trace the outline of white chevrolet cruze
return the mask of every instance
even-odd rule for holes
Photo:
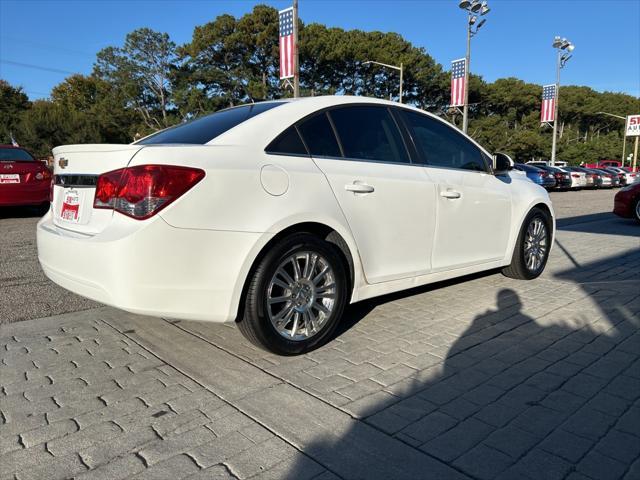
[[[235,320],[243,334],[256,345],[281,354],[297,354],[318,346],[333,333],[347,303],[489,269],[502,268],[506,276],[531,280],[542,273],[551,248],[555,223],[551,202],[545,190],[510,170],[512,163],[506,155],[490,156],[482,147],[447,123],[419,109],[382,100],[343,96],[327,96],[285,101],[272,101],[230,108],[160,132],[129,145],[69,145],[55,148],[55,180],[50,211],[38,222],[37,239],[39,260],[47,276],[59,285],[88,298],[132,312],[172,318],[222,322]]]

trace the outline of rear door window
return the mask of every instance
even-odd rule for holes
[[[155,144],[205,144],[225,132],[247,120],[259,114],[283,104],[285,102],[263,102],[226,109],[161,131],[141,140],[135,143],[144,145]]]
[[[318,156],[341,157],[341,151],[331,125],[327,116],[326,112],[322,112],[311,117],[301,122],[298,126],[299,131],[311,155]]]
[[[331,109],[329,114],[335,126],[345,157],[349,158],[398,163],[410,163],[410,159],[400,132],[394,119],[386,107],[370,106],[350,106]]]

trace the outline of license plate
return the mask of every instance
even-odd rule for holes
[[[63,220],[75,223],[79,223],[79,214],[80,200],[78,192],[73,190],[68,191],[64,192],[63,202],[61,211],[60,216]]]
[[[20,175],[18,174],[0,174],[0,184],[15,184],[20,183]]]

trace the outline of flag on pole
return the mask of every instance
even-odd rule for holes
[[[465,102],[464,98],[466,66],[466,59],[452,60],[451,79],[451,106],[463,106]]]
[[[17,147],[19,147],[19,145],[13,136],[11,132],[10,134],[10,137],[12,146]]]
[[[550,85],[543,86],[542,102],[541,111],[541,123],[547,123],[554,122],[555,118],[556,89],[557,87],[554,84]]]
[[[280,79],[290,78],[294,77],[294,58],[295,50],[294,38],[293,7],[289,7],[289,8],[279,11],[279,40],[280,62]]]

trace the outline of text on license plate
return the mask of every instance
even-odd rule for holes
[[[20,175],[18,174],[0,174],[0,184],[11,184],[20,183]]]
[[[60,217],[64,220],[77,223],[79,220],[79,211],[80,201],[78,192],[71,190],[64,193],[63,202]]]

